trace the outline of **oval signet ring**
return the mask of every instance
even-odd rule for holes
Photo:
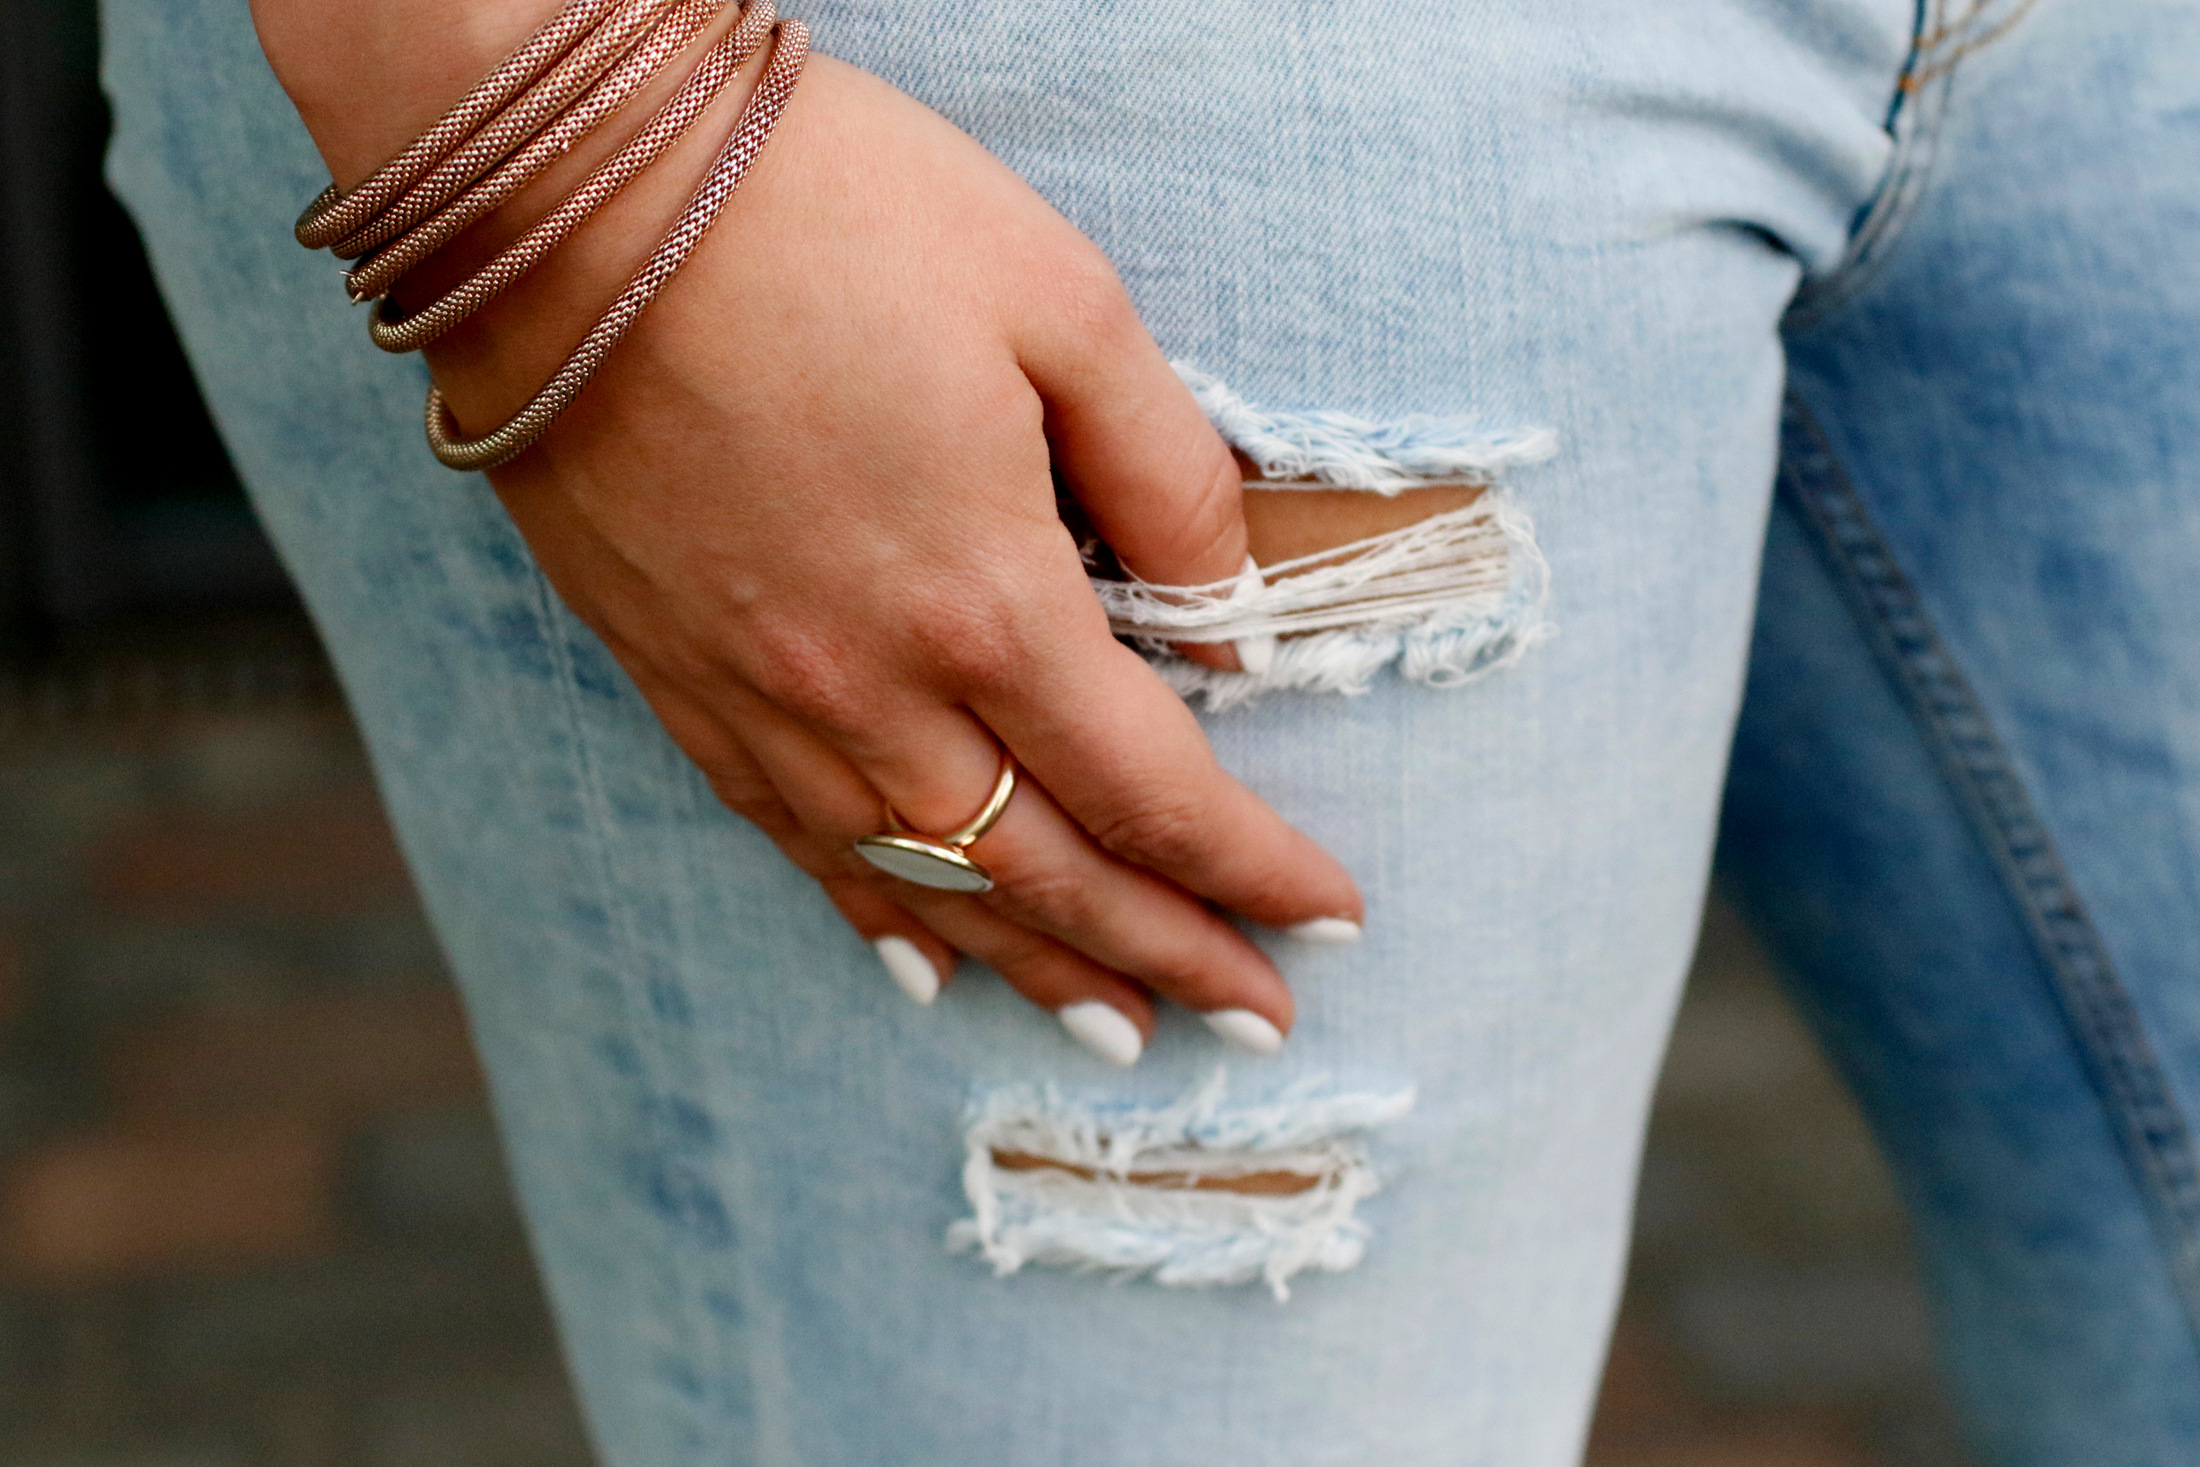
[[[984,806],[971,821],[948,835],[933,838],[902,829],[897,816],[889,809],[890,830],[858,838],[853,845],[857,853],[877,868],[893,876],[928,888],[966,893],[991,891],[994,883],[989,870],[965,853],[967,848],[991,829],[1005,810],[1015,790],[1015,764],[1004,751],[997,781]]]

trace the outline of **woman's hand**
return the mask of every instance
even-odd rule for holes
[[[947,973],[955,948],[978,956],[1051,1011],[1098,1000],[1150,1033],[1149,988],[1206,1012],[1244,1010],[1288,1031],[1291,997],[1266,959],[1206,903],[1275,927],[1361,915],[1358,894],[1343,869],[1218,767],[1194,719],[1137,656],[1112,640],[1054,504],[1054,470],[1130,568],[1156,583],[1213,583],[1241,568],[1247,545],[1236,464],[1163,359],[1099,251],[968,136],[875,78],[815,55],[776,133],[714,231],[545,440],[491,478],[550,580],[609,646],[726,803],[764,828],[866,937],[903,936]],[[546,378],[650,248],[727,132],[740,85],[685,140],[541,270],[433,351],[436,376],[469,435],[496,426]],[[1004,746],[1028,773],[1005,816],[974,850],[999,884],[983,897],[932,892],[876,874],[849,847],[893,809],[918,831],[952,830],[983,804]],[[344,182],[367,172],[543,17],[492,36],[470,73],[394,124],[324,77],[292,85],[311,126],[315,97],[337,96],[315,131]],[[575,160],[453,247],[445,272],[469,268],[566,189],[594,156]],[[1136,1040],[1119,1032],[1116,1058],[1135,1057]]]

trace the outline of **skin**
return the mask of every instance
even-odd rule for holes
[[[549,436],[489,478],[556,590],[609,647],[726,804],[764,829],[866,938],[904,936],[949,974],[958,951],[980,958],[1041,1007],[1107,1001],[1150,1035],[1156,993],[1200,1010],[1249,1008],[1288,1033],[1293,1001],[1272,965],[1222,914],[1274,926],[1364,913],[1344,868],[1220,768],[1190,712],[1106,627],[1054,505],[1051,463],[1128,567],[1155,584],[1205,584],[1236,574],[1253,542],[1270,560],[1396,527],[1400,501],[1321,493],[1264,494],[1250,541],[1240,468],[1170,369],[1099,251],[971,138],[880,80],[814,52],[779,127],[723,218]],[[255,0],[261,43],[340,184],[353,185],[412,138],[557,8],[553,0]],[[547,378],[660,236],[724,137],[765,59],[759,55],[686,138],[533,274],[429,352],[433,373],[469,433],[501,423]],[[1027,773],[1003,820],[973,849],[1000,884],[981,897],[932,893],[876,874],[848,848],[892,807],[917,830],[951,830],[983,802],[1004,745]],[[490,256],[621,142],[688,70],[677,61],[637,103],[406,282],[400,303],[433,294]]]

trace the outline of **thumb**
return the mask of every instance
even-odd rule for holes
[[[1159,585],[1205,585],[1232,580],[1246,569],[1249,545],[1243,506],[1242,475],[1236,460],[1135,315],[1135,309],[1110,276],[1116,299],[1099,313],[1074,313],[1077,329],[1021,353],[1022,366],[1045,405],[1047,434],[1056,470],[1125,568],[1142,580]],[[1176,649],[1188,658],[1226,670],[1239,670],[1239,660],[1229,644],[1182,644]]]

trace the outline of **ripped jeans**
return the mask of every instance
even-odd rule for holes
[[[2178,0],[1335,0],[1325,5],[811,0],[818,44],[922,97],[1005,159],[1109,252],[1156,335],[1252,462],[1354,488],[1482,481],[1479,551],[1360,615],[1233,624],[1211,595],[1194,632],[1276,640],[1267,671],[1224,684],[1168,657],[1187,599],[1099,588],[1192,695],[1226,764],[1354,870],[1370,899],[1366,940],[1348,949],[1276,945],[1301,1020],[1280,1057],[1230,1061],[1191,1015],[1172,1012],[1137,1070],[1111,1071],[997,983],[969,976],[927,1011],[906,1004],[808,881],[718,805],[600,645],[557,603],[486,487],[440,471],[419,443],[420,372],[377,354],[288,224],[324,174],[256,51],[244,0],[106,0],[115,183],[134,212],[231,452],[326,634],[479,1033],[515,1175],[593,1429],[608,1467],[1226,1464],[1554,1467],[1577,1458],[1621,1274],[1643,1116],[1718,838],[1733,880],[1865,1104],[1913,1205],[1951,1377],[1987,1463],[2164,1466],[2200,1459],[2200,1168],[2187,1120],[2200,1074],[2200,13]],[[1281,1185],[1210,1190],[1214,1171]]]

